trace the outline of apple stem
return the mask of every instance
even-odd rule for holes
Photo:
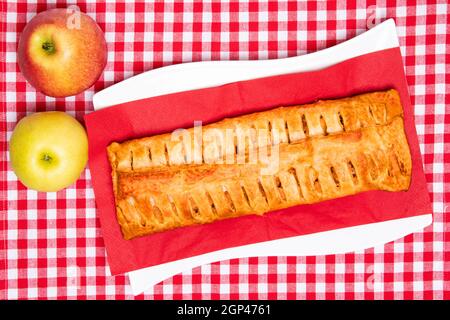
[[[52,157],[46,154],[45,153],[42,159],[43,160],[47,162],[51,162],[52,158]]]
[[[46,51],[49,54],[51,54],[55,52],[55,47],[53,43],[51,42],[44,42],[42,45],[42,49]]]

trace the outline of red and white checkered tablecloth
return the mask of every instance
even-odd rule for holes
[[[17,121],[26,115],[38,111],[63,110],[82,120],[83,115],[93,111],[92,98],[94,92],[141,72],[169,64],[203,60],[251,59],[279,58],[298,55],[326,48],[363,32],[375,22],[395,18],[405,65],[429,190],[434,210],[434,222],[432,226],[389,244],[355,253],[310,257],[269,257],[236,259],[205,265],[166,280],[137,298],[166,299],[430,299],[450,299],[450,270],[445,262],[450,260],[450,229],[447,200],[450,190],[444,183],[450,176],[450,81],[449,70],[450,58],[449,5],[444,1],[381,1],[341,1],[337,4],[324,1],[234,1],[228,2],[202,1],[139,3],[80,1],[75,4],[96,20],[105,32],[109,52],[107,66],[100,80],[86,92],[66,99],[49,98],[39,93],[25,81],[18,68],[16,54],[18,38],[26,23],[38,12],[54,7],[65,7],[76,2],[69,1],[47,4],[43,1],[1,2],[1,128],[0,299],[133,299],[126,276],[110,277],[88,168],[74,185],[57,193],[40,193],[27,189],[17,180],[8,162],[8,140]]]

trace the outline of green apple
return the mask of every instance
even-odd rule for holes
[[[88,154],[88,141],[84,127],[75,119],[66,113],[54,111],[48,112],[35,113],[20,120],[14,130],[9,143],[10,161],[12,168],[21,182],[29,188],[44,192],[58,191],[67,187],[77,180],[86,165]]]

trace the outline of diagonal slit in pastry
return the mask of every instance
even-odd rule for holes
[[[252,132],[252,136],[238,138],[251,145],[244,147],[245,152],[256,152],[267,157],[244,157],[237,157],[237,136],[219,140],[231,145],[220,146],[222,159],[234,160],[230,162],[212,163],[203,160],[212,158],[210,154],[202,154],[199,161],[191,163],[173,163],[169,160],[183,158],[186,151],[182,148],[167,148],[171,138],[171,133],[126,141],[122,143],[113,142],[107,149],[112,169],[112,177],[119,224],[125,240],[153,233],[196,224],[213,222],[217,220],[255,214],[261,215],[270,211],[347,196],[370,190],[403,191],[409,188],[411,176],[411,157],[403,125],[403,110],[397,90],[389,90],[369,93],[342,99],[322,101],[300,106],[281,107],[266,111],[227,119],[205,126],[204,129],[214,129],[220,134],[236,134],[238,126],[242,132]],[[143,196],[153,199],[158,203],[168,203],[169,208],[154,209],[158,219],[150,219],[151,215],[144,212],[149,207],[135,208],[143,213],[138,219],[134,213],[127,213],[129,200]],[[269,164],[273,167],[269,173],[262,170]],[[195,218],[183,215],[179,212],[190,212]],[[278,130],[282,130],[278,135],[284,139],[274,139]],[[263,138],[253,136],[259,134],[258,127]],[[265,185],[260,181],[272,181]],[[210,149],[201,147],[205,153]],[[192,199],[193,194],[202,195]],[[193,129],[188,129],[187,133],[193,133]],[[238,159],[246,159],[243,164]]]

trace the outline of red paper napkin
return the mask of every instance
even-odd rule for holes
[[[319,71],[289,74],[239,82],[217,87],[183,92],[125,103],[94,112],[85,117],[89,140],[89,163],[99,216],[112,274],[118,274],[230,247],[370,223],[431,213],[432,209],[425,181],[419,147],[400,50],[393,48],[357,57]],[[152,135],[193,126],[194,120],[202,120],[204,125],[225,118],[270,109],[277,106],[307,103],[319,99],[338,98],[392,87],[399,91],[404,110],[405,128],[411,150],[413,165],[411,188],[406,192],[393,192],[374,191],[311,205],[303,205],[272,212],[262,216],[249,216],[225,220],[210,224],[182,228],[129,240],[123,240],[116,216],[111,180],[111,169],[107,159],[106,148],[111,142]]]

